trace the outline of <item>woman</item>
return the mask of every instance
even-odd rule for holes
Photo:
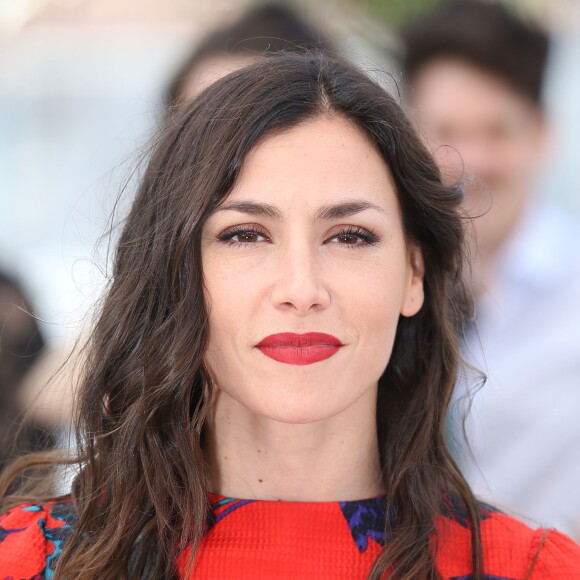
[[[1,519],[0,577],[121,578],[481,578],[564,578],[580,573],[580,547],[556,531],[533,530],[475,500],[444,446],[444,418],[459,364],[456,339],[471,308],[462,279],[462,224],[458,213],[461,191],[443,186],[436,166],[393,99],[354,67],[321,54],[271,57],[219,80],[170,120],[157,144],[119,241],[111,285],[92,338],[79,408],[79,472],[70,498],[8,499],[5,507],[15,506]]]

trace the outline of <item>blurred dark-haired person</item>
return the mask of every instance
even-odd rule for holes
[[[254,61],[262,55],[277,52],[301,52],[308,49],[332,50],[332,42],[306,18],[293,7],[274,2],[261,4],[247,9],[234,23],[209,33],[185,60],[171,81],[165,99],[165,104],[170,109],[180,104],[187,103],[210,84],[225,75]]]
[[[548,131],[542,103],[542,86],[549,45],[547,35],[499,3],[468,0],[446,3],[408,25],[403,34],[405,52],[403,62],[410,102],[422,133],[433,146],[451,145],[440,149],[444,172],[453,157],[442,152],[456,151],[462,159],[465,182],[465,208],[474,219],[472,287],[477,298],[477,318],[465,344],[465,357],[487,373],[488,383],[475,394],[466,425],[470,448],[459,452],[462,469],[476,492],[508,510],[580,536],[580,420],[580,237],[578,225],[560,209],[537,194],[533,185],[546,145]],[[457,407],[454,422],[459,433],[461,414]]]
[[[24,380],[43,352],[45,343],[36,320],[31,314],[30,304],[20,284],[9,274],[0,270],[0,471],[19,454],[37,450],[43,450],[54,446],[55,440],[51,430],[35,422],[29,421],[21,428],[25,410],[21,393],[21,388]]]

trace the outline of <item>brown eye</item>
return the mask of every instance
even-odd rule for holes
[[[339,245],[345,246],[349,248],[356,248],[375,245],[379,240],[378,236],[374,232],[358,227],[351,226],[344,230],[333,236],[330,240]]]
[[[267,242],[268,239],[265,233],[253,228],[246,227],[244,228],[236,228],[227,230],[219,235],[217,239],[221,242],[236,246],[252,245],[262,241],[260,238],[264,238]]]
[[[257,233],[253,232],[245,232],[237,234],[237,238],[238,237],[240,242],[253,242],[257,241],[258,235]]]
[[[356,245],[358,242],[360,238],[354,235],[348,234],[343,234],[336,237],[342,242],[340,243],[344,243],[348,245]]]

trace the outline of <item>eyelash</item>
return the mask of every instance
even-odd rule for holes
[[[371,246],[376,244],[379,240],[378,236],[372,231],[356,226],[348,226],[348,227],[334,235],[330,239],[342,236],[355,236],[363,240],[363,243],[349,244],[348,243],[338,244],[345,246],[349,249],[354,249],[363,246]],[[267,235],[261,230],[255,226],[234,227],[226,230],[217,236],[218,241],[234,246],[240,247],[254,244],[258,242],[237,242],[231,239],[237,235],[246,234],[254,234],[267,238]]]

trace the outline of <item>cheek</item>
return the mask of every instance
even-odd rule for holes
[[[350,323],[356,328],[359,335],[360,350],[358,354],[365,364],[376,364],[369,361],[374,360],[384,367],[390,355],[402,306],[405,284],[405,268],[404,261],[402,257],[397,264],[389,264],[370,270],[365,275],[354,278],[348,287],[343,286],[343,302],[346,310],[345,315]]]
[[[217,260],[204,263],[205,291],[206,301],[210,311],[210,320],[217,328],[228,327],[237,327],[239,319],[252,308],[252,304],[256,303],[260,289],[264,284],[259,269],[254,268],[250,273],[247,263],[221,260]]]
[[[402,292],[388,293],[381,289],[378,289],[371,297],[374,303],[373,307],[368,309],[367,315],[369,331],[369,340],[374,340],[379,351],[383,350],[382,354],[390,355],[390,352],[400,316],[402,297]]]
[[[215,263],[204,264],[205,288],[205,298],[209,313],[209,342],[207,356],[210,361],[215,360],[219,352],[227,347],[227,343],[232,340],[233,333],[238,325],[236,315],[239,316],[242,310],[235,305],[239,303],[240,296],[244,296],[244,292],[235,282],[230,272]]]
[[[507,181],[514,182],[514,185],[523,180],[527,180],[530,173],[537,169],[539,158],[537,148],[533,140],[527,141],[523,137],[511,140],[502,147],[498,147],[493,157],[493,165],[497,174],[502,176]]]
[[[266,285],[259,268],[248,268],[247,262],[234,260],[217,259],[204,262],[205,290],[206,301],[209,311],[209,341],[206,360],[222,380],[234,373],[239,373],[239,366],[242,365],[240,358],[248,347],[251,339],[256,338],[252,331],[257,318],[257,311],[263,306],[264,298],[260,293]]]
[[[529,144],[522,143],[518,149],[514,151],[509,161],[513,174],[521,179],[526,180],[533,176],[534,172],[538,170],[538,165],[539,159],[538,152]]]

